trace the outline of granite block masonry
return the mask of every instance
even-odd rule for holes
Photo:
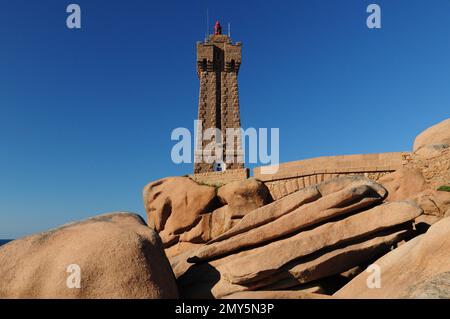
[[[221,34],[220,24],[214,35],[209,36],[205,41],[197,43],[197,72],[200,83],[200,88],[198,110],[199,127],[197,129],[197,136],[195,153],[194,174],[244,168],[242,147],[240,131],[236,130],[236,134],[232,136],[226,136],[227,129],[241,129],[239,104],[238,83],[238,74],[241,63],[241,42],[233,43],[229,36]],[[204,160],[208,155],[207,146],[216,145],[222,145],[222,161],[216,161],[209,163]],[[209,139],[203,139],[205,131],[212,128],[220,130],[222,136],[213,136]],[[210,155],[217,157],[213,150]],[[229,142],[227,138],[234,138]],[[232,160],[228,162],[227,158]]]

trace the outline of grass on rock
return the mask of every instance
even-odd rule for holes
[[[443,191],[450,192],[450,186],[446,185],[442,185],[444,186],[440,186],[437,190],[439,191]]]

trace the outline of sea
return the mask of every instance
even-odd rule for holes
[[[13,240],[9,239],[0,239],[0,246],[1,246]]]

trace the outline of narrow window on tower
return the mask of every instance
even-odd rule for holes
[[[230,67],[230,71],[233,72],[235,71],[235,60],[233,60],[235,59],[231,60]]]
[[[203,59],[202,64],[202,71],[206,72],[207,70],[207,60],[205,59]]]

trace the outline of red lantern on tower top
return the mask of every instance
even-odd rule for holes
[[[216,21],[216,23],[214,29],[214,34],[217,35],[221,35],[222,33],[222,28],[219,22],[220,21]]]

